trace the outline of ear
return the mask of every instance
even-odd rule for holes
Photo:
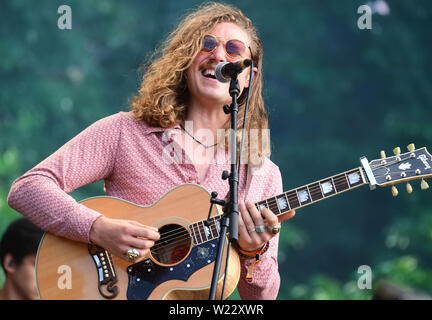
[[[6,253],[4,257],[3,263],[4,269],[5,267],[5,272],[11,274],[15,272],[17,268],[17,265],[12,254],[8,253]]]
[[[246,78],[246,82],[244,86],[246,88],[250,87],[249,86],[250,76],[250,72],[249,72],[247,77]],[[253,83],[255,78],[258,71],[257,67],[253,67],[253,76],[252,83]]]

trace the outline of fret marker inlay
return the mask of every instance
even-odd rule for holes
[[[278,205],[280,210],[284,210],[288,207],[287,202],[285,198],[286,197],[279,197],[281,198],[277,198]]]
[[[308,192],[305,190],[301,190],[303,191],[299,191],[298,194],[301,203],[308,201],[309,197]]]
[[[207,237],[208,238],[210,238],[211,234],[209,227],[208,228],[205,224],[204,226],[204,230]]]
[[[220,221],[219,220],[215,220],[215,222],[216,228],[218,233],[220,233],[220,229],[221,229],[220,225]]]
[[[266,208],[265,204],[260,204],[259,207],[260,212],[262,209]]]
[[[327,194],[333,191],[333,187],[331,183],[329,182],[325,182],[321,184],[323,192],[325,193],[323,194]]]
[[[352,173],[348,175],[349,182],[352,186],[353,185],[359,182],[360,180],[360,175],[358,173],[354,172],[355,173]]]

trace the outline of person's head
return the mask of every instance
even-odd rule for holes
[[[2,266],[6,276],[6,282],[8,280],[18,295],[24,299],[38,299],[35,277],[35,259],[38,246],[44,232],[28,220],[23,217],[14,221],[7,229],[3,235],[0,245],[0,257]]]
[[[230,103],[231,99],[228,92],[229,83],[224,84],[206,79],[203,74],[207,69],[214,69],[217,63],[224,61],[232,62],[245,58],[252,59],[255,67],[255,71],[251,88],[248,112],[247,131],[251,129],[258,129],[261,136],[262,129],[268,129],[268,120],[262,96],[262,68],[263,46],[251,21],[235,6],[218,3],[208,3],[201,6],[187,15],[173,32],[167,38],[160,50],[160,56],[150,63],[146,71],[138,94],[131,104],[131,108],[137,120],[143,120],[150,125],[168,128],[185,120],[188,105],[191,99],[200,99],[204,101],[212,101],[222,106]],[[238,99],[239,107],[238,127],[242,127],[245,103],[248,91],[249,70],[245,70],[239,77],[239,82],[242,92]],[[240,40],[246,47],[241,56],[231,55],[227,52],[225,42],[233,39]],[[215,37],[218,43],[214,50],[210,51],[204,48],[209,35]],[[266,145],[260,155],[270,155],[270,150]],[[224,129],[230,129],[230,122],[228,117]]]

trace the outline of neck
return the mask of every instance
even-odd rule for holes
[[[229,115],[227,115],[223,112],[222,105],[218,103],[212,104],[204,104],[196,101],[189,103],[186,117],[186,121],[192,121],[193,125],[193,130],[206,129],[213,131],[215,137],[216,137],[217,129],[221,129],[226,122],[229,118]]]
[[[25,299],[27,298],[20,294],[20,293],[16,288],[11,281],[6,278],[6,280],[3,287],[0,291],[0,300],[27,300]]]
[[[264,200],[255,204],[258,209],[268,208],[277,215],[283,214],[292,210],[301,208],[322,200],[339,194],[364,185],[367,183],[366,178],[361,167],[359,167],[325,179],[294,189]]]

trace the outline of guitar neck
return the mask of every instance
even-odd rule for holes
[[[354,169],[314,182],[255,203],[258,210],[265,208],[269,208],[274,214],[279,215],[286,213],[292,210],[301,208],[311,204],[369,183],[362,167],[359,167]],[[192,237],[195,245],[212,240],[219,237],[220,225],[221,216],[214,216],[209,221],[209,226],[206,226],[205,220],[199,221],[191,225]]]
[[[292,210],[301,208],[322,200],[350,190],[366,184],[368,183],[366,175],[365,176],[362,166],[354,169],[311,183],[264,200],[255,203],[255,206],[260,210],[264,208],[269,208],[274,214],[279,215],[283,214]]]

